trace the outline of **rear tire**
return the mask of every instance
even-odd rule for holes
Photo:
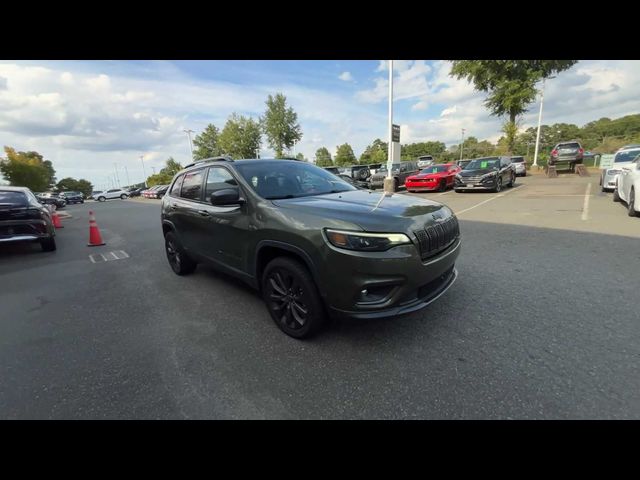
[[[197,263],[187,255],[182,246],[173,232],[168,232],[165,236],[165,251],[170,265],[175,274],[182,276],[193,272],[197,266]]]
[[[317,333],[325,322],[325,312],[315,283],[306,267],[296,260],[286,257],[277,257],[267,265],[262,276],[262,295],[271,317],[278,327],[286,334],[297,339],[307,338]]]
[[[98,197],[98,201],[101,202],[105,202],[106,200],[107,199],[103,196],[99,196],[101,197]]]
[[[632,188],[630,192],[628,204],[628,216],[633,217],[634,217],[638,216],[638,212],[635,211],[635,192],[633,188]]]
[[[447,190],[446,180],[441,180],[439,185],[438,190],[439,192],[443,192]]]
[[[123,200],[127,198],[127,195],[123,194],[119,197]]]
[[[396,177],[394,180],[394,192],[397,192],[399,189],[399,181]]]
[[[41,240],[40,242],[42,250],[45,252],[55,251],[57,248],[55,239],[53,236],[46,239]]]

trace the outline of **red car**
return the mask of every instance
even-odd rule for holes
[[[448,187],[453,187],[455,176],[462,169],[457,165],[452,163],[450,164],[440,164],[432,165],[421,170],[418,174],[408,177],[405,182],[405,186],[408,192],[423,191],[445,191]]]

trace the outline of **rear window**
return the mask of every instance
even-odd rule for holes
[[[511,161],[514,163],[520,163],[524,162],[524,158],[522,157],[511,157]]]
[[[572,142],[570,143],[566,143],[558,144],[558,149],[570,149],[568,148],[574,149],[578,149],[580,148],[580,144],[576,142]]]
[[[28,201],[27,197],[23,192],[7,191],[0,190],[0,204],[19,205],[27,205]]]

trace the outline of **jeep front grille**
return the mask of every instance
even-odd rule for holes
[[[423,229],[414,231],[418,242],[418,246],[422,260],[432,257],[449,247],[460,235],[458,222],[456,216],[451,216],[445,221],[428,226]]]

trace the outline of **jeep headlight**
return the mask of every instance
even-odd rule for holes
[[[375,233],[325,229],[325,234],[328,241],[335,247],[349,250],[362,251],[385,251],[398,245],[407,244],[411,243],[410,239],[404,234],[398,233]]]
[[[490,178],[497,175],[499,173],[496,171],[492,171],[494,172],[491,172],[482,176],[481,179],[485,179]]]

